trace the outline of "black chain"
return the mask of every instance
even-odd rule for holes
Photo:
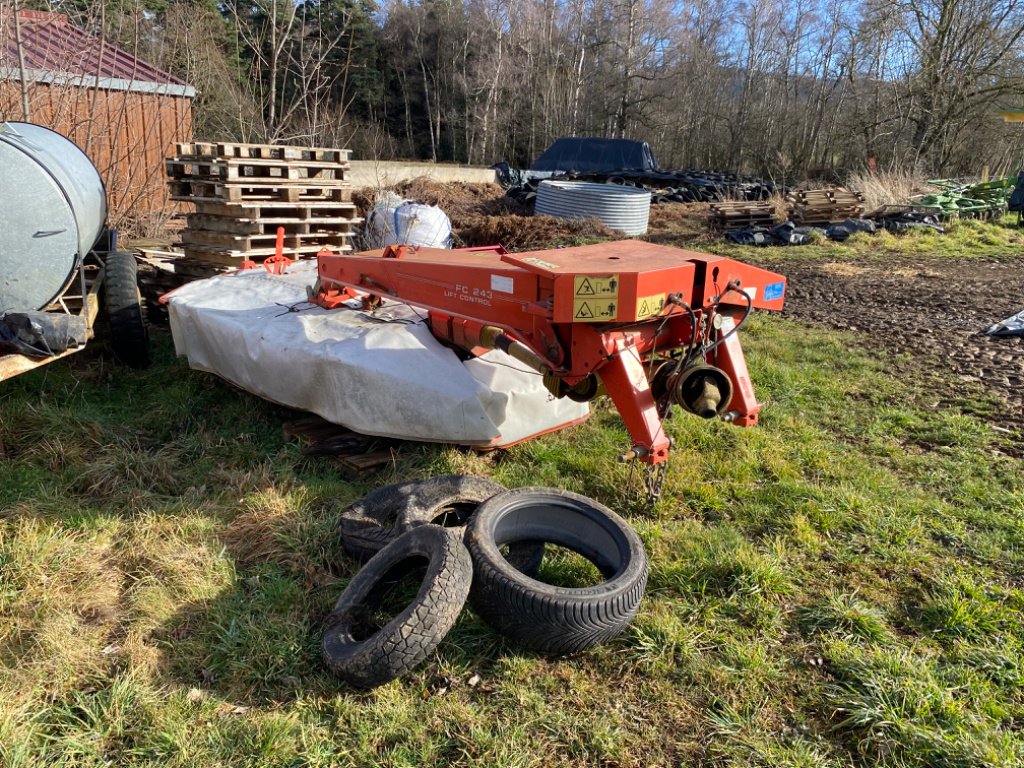
[[[639,482],[635,481],[636,468],[639,461],[635,459],[630,462],[630,467],[626,485],[627,502],[638,500],[645,506],[652,509],[658,501],[662,493],[666,477],[668,461],[664,461],[658,464],[652,464],[644,463],[639,474]]]

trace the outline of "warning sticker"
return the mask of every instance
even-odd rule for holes
[[[616,319],[617,311],[617,302],[606,299],[582,298],[576,298],[574,302],[574,322],[608,322]]]
[[[574,294],[576,298],[607,298],[616,299],[618,295],[619,280],[617,275],[604,276],[582,275],[575,275],[574,280]]]
[[[559,265],[554,264],[535,257],[530,257],[522,259],[525,263],[529,263],[542,268],[552,270],[556,270],[560,268]]]
[[[664,308],[665,302],[665,294],[656,294],[644,297],[639,297],[637,303],[636,320],[640,320],[660,314]]]

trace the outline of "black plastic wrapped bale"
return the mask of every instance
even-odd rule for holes
[[[0,124],[0,292],[0,314],[10,311],[29,312],[45,308],[62,294],[73,279],[82,260],[100,237],[107,215],[105,191],[99,173],[85,154],[73,143],[56,132],[30,123],[8,122]]]

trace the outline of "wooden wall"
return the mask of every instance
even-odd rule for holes
[[[97,167],[106,185],[111,224],[123,226],[130,220],[145,227],[148,222],[157,222],[178,209],[169,199],[163,161],[174,155],[175,143],[191,141],[192,131],[191,99],[125,91],[82,88],[65,84],[29,83],[30,121],[52,129],[66,136],[83,149]],[[0,120],[23,120],[20,82],[0,80]]]

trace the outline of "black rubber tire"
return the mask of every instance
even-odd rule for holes
[[[365,562],[395,539],[394,526],[398,513],[406,504],[420,483],[413,481],[386,486],[373,491],[343,511],[339,519],[339,528],[342,546],[346,554],[360,562]]]
[[[417,525],[430,522],[448,507],[464,503],[476,504],[507,489],[502,485],[484,478],[462,475],[445,475],[424,480],[396,484],[377,489],[352,505],[342,513],[339,523],[343,550],[351,557],[364,562],[402,533]]]
[[[481,503],[507,490],[504,486],[485,478],[466,475],[448,475],[424,481],[417,490],[410,495],[405,505],[398,512],[394,528],[395,534],[399,535],[415,527],[432,523],[440,524],[463,537],[468,523]],[[529,575],[536,574],[543,560],[544,550],[543,542],[517,542],[509,545],[505,558],[518,570]],[[443,523],[437,522],[437,517],[450,517]]]
[[[321,645],[323,660],[332,671],[351,685],[362,688],[373,688],[388,682],[411,670],[433,652],[454,625],[467,598],[472,579],[472,559],[458,535],[439,526],[425,524],[401,535],[370,559],[346,587],[327,620]],[[382,628],[369,627],[370,635],[358,640],[359,629],[366,628],[367,612],[380,602],[399,576],[413,566],[418,558],[428,559],[425,577],[414,600]]]
[[[424,480],[397,514],[395,524],[396,534],[401,534],[415,527],[432,522],[439,516],[450,514],[455,523],[442,525],[451,530],[461,532],[479,504],[494,496],[507,490],[505,486],[486,478],[468,475],[447,475]]]
[[[150,363],[149,338],[137,281],[137,261],[131,253],[111,252],[105,257],[104,283],[105,299],[109,322],[111,348],[116,359],[127,366],[138,369],[147,368]]]
[[[524,488],[501,493],[482,504],[468,525],[465,542],[473,558],[474,581],[469,600],[475,611],[498,631],[529,648],[559,655],[576,652],[611,640],[625,630],[637,612],[646,586],[648,567],[644,545],[634,530],[618,515],[591,499],[569,492],[547,488]],[[605,582],[582,588],[557,587],[533,579],[511,566],[500,553],[501,547],[522,540],[548,542],[571,549],[591,561],[605,577]]]

